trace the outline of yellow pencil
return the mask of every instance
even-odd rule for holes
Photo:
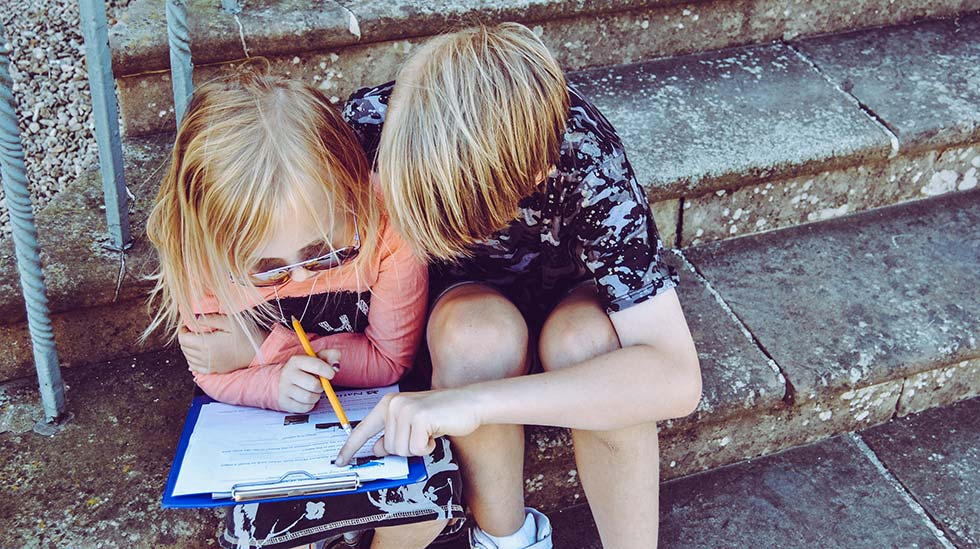
[[[349,435],[352,431],[351,426],[338,398],[329,381],[325,377],[319,376],[322,387],[344,431]],[[313,357],[317,357],[311,346],[306,333],[298,319],[293,316],[291,316],[292,324],[307,355]]]

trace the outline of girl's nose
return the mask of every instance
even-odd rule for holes
[[[301,282],[313,277],[315,273],[306,269],[302,267],[296,267],[290,271],[290,278],[297,282]]]

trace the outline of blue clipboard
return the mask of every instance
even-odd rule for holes
[[[173,494],[178,474],[182,466],[189,441],[195,427],[203,405],[215,401],[206,395],[197,395],[193,400],[187,416],[167,481],[162,500],[162,508],[205,508],[231,506],[240,503],[229,497],[216,499],[209,493],[175,496]],[[255,503],[306,499],[371,491],[401,486],[426,480],[428,476],[423,460],[420,456],[408,458],[409,472],[407,478],[397,479],[381,479],[360,483],[348,489],[327,489],[321,492],[313,492],[300,495],[281,497],[272,497],[260,499],[250,499],[247,503]],[[328,481],[331,479],[311,479]]]

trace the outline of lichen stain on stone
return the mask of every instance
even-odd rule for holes
[[[807,221],[821,221],[842,216],[848,213],[850,205],[846,203],[836,208],[826,208],[807,214]]]
[[[977,173],[977,167],[972,167],[965,172],[962,180],[957,187],[957,190],[962,191],[968,190],[972,189],[976,187],[978,182]]]
[[[955,189],[959,174],[953,170],[947,169],[935,172],[931,177],[929,183],[920,189],[921,194],[927,196],[935,196],[949,192]]]

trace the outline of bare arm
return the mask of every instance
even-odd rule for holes
[[[700,368],[693,342],[675,291],[671,290],[610,317],[619,336],[622,348],[565,369],[537,375],[478,383],[463,388],[419,393],[405,393],[388,397],[358,426],[339,455],[343,462],[374,434],[384,429],[386,434],[375,447],[376,452],[415,455],[426,453],[432,446],[434,438],[443,435],[464,436],[484,424],[538,424],[592,430],[609,430],[687,415],[695,409],[700,398]]]

